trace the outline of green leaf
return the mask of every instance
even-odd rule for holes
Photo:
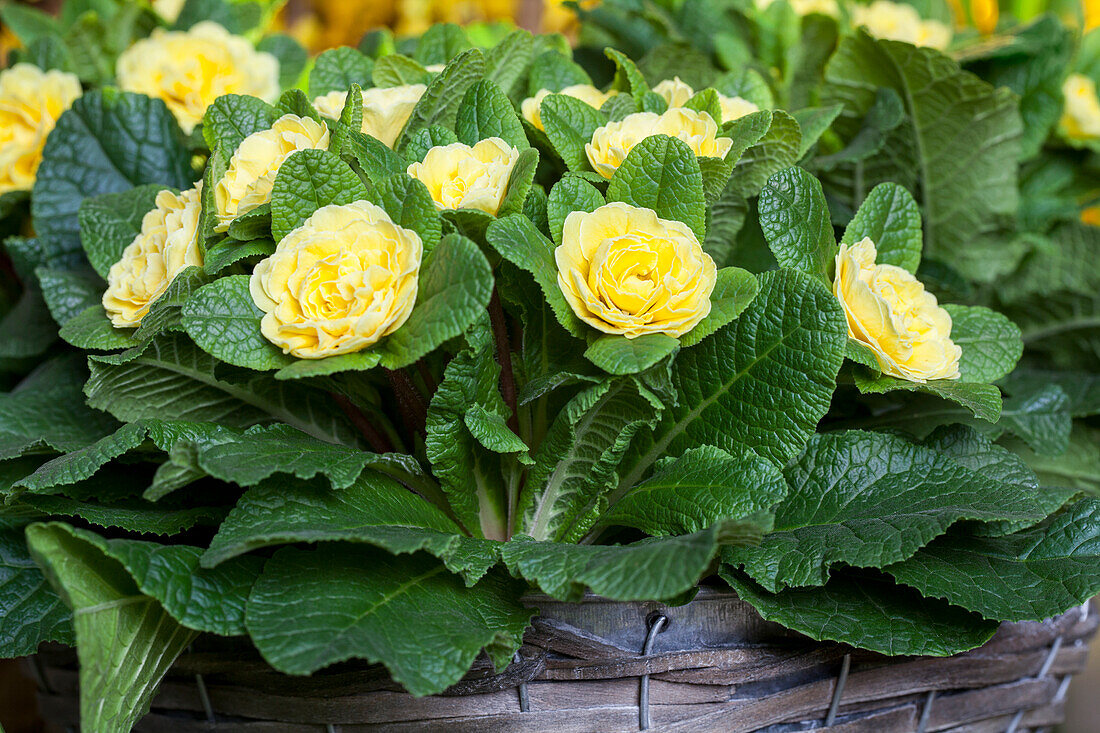
[[[1040,524],[1017,533],[1001,537],[976,537],[961,533],[947,535],[935,541],[907,560],[885,568],[899,582],[917,589],[925,596],[939,598],[997,621],[1039,621],[1061,614],[1091,598],[1100,588],[1097,558],[1100,547],[1100,500],[1088,497]]]
[[[155,599],[176,621],[190,629],[226,636],[245,635],[245,608],[250,590],[264,563],[262,559],[253,557],[239,558],[213,569],[199,568],[201,548],[184,545],[164,545],[153,542],[123,539],[105,539],[91,532],[70,528],[69,533],[94,546],[106,556],[118,562],[131,577],[141,593]]]
[[[309,60],[309,54],[298,41],[288,35],[280,33],[274,33],[266,36],[257,43],[256,47],[258,51],[269,53],[276,57],[279,64],[279,88],[289,88],[297,85]]]
[[[827,203],[819,181],[805,170],[796,167],[779,172],[769,179],[761,192],[758,206],[760,225],[769,246],[780,266],[794,268],[815,276],[831,284],[831,272],[837,251],[837,246]]]
[[[195,292],[208,283],[210,279],[202,267],[188,266],[174,277],[166,289],[152,304],[133,335],[134,340],[144,344],[162,332],[183,330],[181,308],[192,296]]]
[[[596,129],[606,124],[609,120],[604,114],[578,99],[560,94],[551,94],[544,99],[540,106],[540,114],[546,134],[555,151],[572,171],[592,171],[585,150],[585,145],[590,142]]]
[[[363,93],[360,84],[352,84],[346,93],[344,99],[344,105],[335,126],[328,149],[333,153],[342,154],[352,132],[361,132],[363,124]]]
[[[952,320],[951,340],[962,349],[959,368],[962,380],[973,382],[994,382],[1004,377],[1014,369],[1024,349],[1019,328],[1003,315],[982,306],[965,306],[948,304],[944,306]]]
[[[439,64],[445,64],[462,52],[472,47],[464,29],[453,23],[438,23],[430,26],[424,33],[418,41],[414,55],[415,60],[424,65]]]
[[[995,233],[1003,218],[1014,216],[1018,202],[1015,161],[1020,151],[1021,124],[1015,97],[1008,89],[997,88],[960,69],[955,60],[933,49],[874,39],[861,31],[844,39],[827,66],[823,102],[843,104],[845,110],[833,125],[843,139],[851,139],[873,105],[879,88],[892,89],[902,100],[908,120],[887,133],[883,148],[891,153],[863,160],[861,178],[866,187],[890,181],[919,193],[924,226],[924,253],[981,282],[997,276],[996,259],[1003,255],[1003,235]],[[855,190],[852,199],[858,201],[863,191]]]
[[[690,227],[701,243],[706,236],[705,205],[701,171],[696,157],[687,144],[678,139],[663,135],[652,135],[636,144],[616,171],[607,188],[607,201],[620,201],[636,207],[652,209],[659,217],[683,222]]]
[[[416,232],[422,240],[424,255],[430,254],[440,241],[443,229],[442,219],[429,192],[424,184],[402,172],[376,180],[374,190],[369,197],[385,210],[395,224]]]
[[[966,382],[958,380],[934,380],[922,383],[913,382],[883,374],[876,377],[870,375],[864,370],[856,369],[853,382],[862,394],[878,394],[897,391],[921,392],[954,402],[966,408],[976,417],[987,422],[995,423],[1001,415],[1002,403],[1000,390],[994,385],[983,383]]]
[[[60,117],[55,128],[58,132],[46,141],[32,196],[32,211],[36,224],[37,235],[70,252],[80,250],[80,230],[78,212],[84,199],[98,194],[124,191],[146,183],[181,189],[190,187],[193,177],[191,159],[176,121],[162,101],[109,88],[86,92]]]
[[[71,645],[73,641],[71,614],[64,602],[52,589],[31,556],[21,527],[4,525],[4,518],[0,516],[0,605],[5,611],[0,618],[0,658],[8,659],[34,654],[41,642],[50,641]]]
[[[62,28],[56,19],[52,16],[40,9],[23,5],[6,4],[0,8],[0,18],[8,28],[24,46],[28,46],[37,40],[42,38],[61,35]]]
[[[245,138],[254,133],[270,129],[278,116],[276,109],[263,100],[247,95],[226,94],[217,98],[206,110],[203,117],[202,133],[208,148],[212,151],[220,149],[227,156],[231,155]]]
[[[687,534],[701,531],[724,519],[744,519],[769,510],[787,495],[787,485],[780,471],[771,463],[748,451],[733,454],[708,446],[687,450],[681,457],[662,460],[653,475],[630,489],[616,501],[613,496],[611,509],[601,520],[603,524],[629,526],[654,536]]]
[[[544,592],[560,600],[579,601],[586,589],[605,598],[622,601],[659,600],[673,598],[690,590],[707,574],[721,544],[751,542],[759,536],[759,528],[732,522],[720,522],[712,527],[692,534],[645,540],[629,545],[606,546],[533,541],[522,537],[503,544],[500,552],[511,573],[534,583]]]
[[[500,367],[495,358],[495,345],[486,315],[465,334],[468,345],[447,364],[443,378],[429,405],[426,422],[425,452],[455,517],[473,536],[503,539],[507,536],[506,517],[505,477],[500,456],[485,451],[467,426],[467,415],[474,405],[500,415],[509,415],[499,390]]]
[[[335,91],[346,92],[356,83],[363,88],[372,87],[372,76],[375,66],[374,61],[357,50],[346,46],[328,49],[318,55],[309,74],[309,93],[311,97],[316,98]]]
[[[739,316],[756,296],[760,288],[757,278],[751,272],[735,267],[726,267],[718,270],[715,287],[711,294],[711,311],[692,330],[680,337],[680,346],[685,348],[695,345],[711,334],[716,332]]]
[[[870,238],[877,248],[877,263],[897,266],[915,274],[920,263],[922,247],[922,231],[920,210],[910,194],[905,188],[893,183],[881,183],[871,190],[846,228],[841,242],[850,246],[866,238]]]
[[[288,114],[293,114],[303,118],[307,117],[321,124],[325,124],[321,116],[301,89],[293,88],[283,93],[277,101],[275,106],[277,116]]]
[[[235,275],[221,278],[199,289],[183,306],[182,315],[183,327],[199,347],[219,360],[238,366],[262,371],[281,368],[294,364],[295,358],[286,355],[260,332],[260,323],[264,314],[255,304],[249,290],[249,275]]]
[[[589,330],[574,313],[565,298],[558,284],[557,266],[554,257],[554,246],[538,231],[530,220],[520,215],[513,215],[491,222],[486,233],[486,240],[502,257],[533,276],[562,326],[573,335],[582,336]]]
[[[789,587],[825,585],[834,565],[876,569],[905,559],[960,520],[1042,519],[1037,509],[1034,490],[990,477],[940,453],[889,434],[852,431],[819,435],[812,438],[804,454],[784,470],[791,490],[786,500],[776,508],[775,528],[758,547],[737,549],[726,554],[725,562],[742,565],[746,573],[772,593]]]
[[[74,612],[73,624],[80,667],[80,716],[82,727],[92,730],[128,730],[148,709],[159,682],[175,659],[195,639],[196,633],[179,625],[153,598],[142,594],[130,576],[118,562],[107,557],[88,542],[77,537],[67,524],[32,524],[27,530],[27,540],[32,553],[54,586]]]
[[[381,342],[378,347],[382,365],[388,369],[399,369],[414,363],[450,339],[462,334],[487,308],[493,285],[491,267],[478,246],[468,238],[453,234],[445,236],[425,259],[421,271],[416,305],[404,325]]]
[[[411,552],[426,549],[443,558],[449,558],[459,542],[457,526],[440,510],[392,479],[372,471],[363,472],[355,459],[347,455],[339,459],[341,464],[329,468],[321,467],[325,453],[316,450],[316,456],[290,462],[283,460],[277,469],[304,477],[324,472],[332,478],[326,481],[295,481],[282,477],[263,481],[246,492],[222,524],[202,559],[202,567],[214,567],[229,559],[264,547],[301,542],[357,541],[370,543],[393,552]],[[238,450],[230,445],[228,452],[215,445],[200,461],[225,475],[251,481],[265,472],[260,466],[235,467],[229,462]],[[349,475],[351,479],[343,488],[335,489],[330,484],[342,483]],[[328,453],[330,459],[339,455],[335,450]],[[376,457],[370,454],[364,454],[367,461]]]
[[[918,593],[875,578],[853,577],[837,577],[821,588],[789,589],[776,594],[768,593],[750,579],[727,569],[720,573],[742,599],[751,604],[767,620],[787,627],[820,641],[833,641],[889,655],[949,656],[978,647],[990,639],[998,627],[996,622],[983,621],[980,616],[937,600],[923,598]]]
[[[527,455],[528,447],[519,436],[508,427],[506,418],[498,412],[487,409],[480,404],[473,404],[464,415],[464,422],[471,434],[482,446],[491,451],[504,454],[519,453],[521,462],[529,464],[530,460]]]
[[[1018,393],[1032,392],[1051,385],[1059,387],[1067,396],[1069,410],[1072,417],[1085,417],[1100,414],[1100,374],[1086,371],[1068,371],[1043,369],[1021,366],[1002,382],[1008,394],[1014,396]]]
[[[606,203],[603,194],[589,182],[577,176],[566,174],[551,188],[547,202],[547,216],[551,234],[556,245],[561,245],[565,219],[574,211],[592,212]]]
[[[102,194],[85,199],[79,208],[79,229],[83,248],[92,266],[101,277],[106,279],[111,266],[121,259],[124,249],[140,234],[142,220],[145,214],[154,208],[156,195],[164,187],[154,184],[136,187],[120,193]]]
[[[431,76],[422,65],[408,57],[398,54],[390,54],[377,59],[373,66],[372,79],[374,86],[385,88],[424,83],[429,83]]]
[[[497,214],[498,217],[522,212],[528,194],[531,188],[539,161],[539,153],[534,147],[521,148],[518,157],[511,171],[504,196]]]
[[[207,275],[217,275],[232,265],[248,258],[262,258],[267,257],[274,253],[276,246],[273,240],[267,238],[248,241],[239,241],[231,239],[227,239],[209,248],[204,257],[204,269]]]
[[[431,148],[448,145],[459,141],[454,132],[447,128],[433,125],[419,130],[407,137],[403,152],[405,158],[409,161],[422,161]],[[399,172],[407,172],[407,166],[403,164]]]
[[[0,459],[17,457],[26,451],[43,446],[62,452],[82,448],[113,432],[119,423],[106,414],[85,407],[80,389],[88,373],[81,358],[62,357],[43,364],[14,391],[0,394]]]
[[[678,404],[668,407],[655,429],[640,435],[620,471],[622,487],[634,486],[657,459],[701,445],[712,445],[734,454],[745,447],[781,466],[801,450],[828,408],[845,349],[847,328],[837,300],[821,281],[791,269],[761,275],[760,292],[738,319],[694,347],[681,352],[673,368],[673,383],[679,395]]]
[[[355,657],[384,664],[392,677],[414,695],[436,694],[459,680],[486,646],[501,670],[519,645],[532,612],[519,604],[516,584],[495,573],[469,589],[434,559],[421,555],[398,557],[370,548],[331,545],[308,551],[288,547],[275,554],[254,586],[245,618],[251,637],[265,659],[278,670],[294,674],[308,674],[327,665]],[[327,599],[322,608],[317,605],[318,597]]]
[[[85,268],[69,270],[63,270],[40,267],[34,271],[43,297],[53,319],[57,324],[62,325],[92,305],[100,303],[104,286],[103,280],[95,273]]]
[[[622,52],[612,48],[605,48],[605,55],[615,63],[617,69],[612,87],[619,90],[629,92],[635,99],[640,101],[651,89],[642,74],[637,68],[633,61]]]
[[[247,212],[236,217],[231,223],[227,232],[232,244],[268,237],[271,235],[271,209],[269,201]],[[218,244],[226,244],[224,240]]]
[[[538,540],[577,541],[591,528],[606,505],[606,496],[614,487],[617,476],[616,470],[633,437],[643,428],[653,425],[661,411],[656,399],[636,378],[618,378],[598,383],[585,389],[572,398],[557,415],[534,455],[535,464],[529,471],[516,514],[520,531]]]
[[[512,97],[519,92],[520,83],[526,78],[531,65],[535,49],[534,39],[530,33],[523,29],[516,29],[489,50],[486,62],[486,79],[495,83],[507,96]]]
[[[444,71],[431,80],[426,91],[414,108],[401,137],[406,139],[417,130],[433,125],[439,125],[450,128],[454,126],[457,110],[468,88],[482,77],[485,71],[485,57],[479,49],[471,49],[462,53],[449,62]]]
[[[90,306],[76,316],[68,320],[60,330],[59,335],[68,343],[81,349],[107,351],[131,347],[136,343],[132,337],[132,331],[128,329],[116,329],[109,320],[101,304],[96,304]]]
[[[494,82],[484,79],[475,83],[468,88],[458,109],[455,127],[455,131],[460,142],[472,146],[481,140],[493,137],[501,138],[508,144],[521,150],[530,147],[521,122],[508,98]]]
[[[366,199],[368,195],[363,183],[350,167],[335,154],[322,150],[309,149],[295,152],[283,162],[278,171],[271,194],[272,234],[277,243],[289,233],[300,226],[319,208],[332,204],[343,205]]]
[[[792,166],[798,161],[801,142],[801,134],[797,121],[787,113],[777,110],[771,113],[771,123],[764,134],[746,148],[737,161],[726,188],[747,198],[759,194],[767,180],[776,173]],[[766,117],[767,112],[758,112],[735,121],[736,129],[744,131],[749,141],[755,136],[758,123],[757,114]],[[736,143],[727,156],[733,156],[739,147]]]
[[[635,374],[646,370],[679,351],[680,343],[676,338],[658,333],[645,335],[630,339],[620,335],[602,335],[591,342],[584,355],[587,359],[604,371],[614,375],[622,375]]]
[[[1065,452],[1055,457],[1038,454],[1030,450],[1024,444],[1016,442],[1009,443],[1013,450],[1020,455],[1037,474],[1043,486],[1067,487],[1088,491],[1094,494],[1100,493],[1100,431],[1079,424],[1070,436],[1069,445]]]
[[[298,385],[288,386],[266,376],[218,369],[220,363],[197,347],[185,336],[174,334],[156,338],[138,355],[125,361],[104,357],[90,358],[91,376],[84,388],[88,405],[109,412],[122,420],[158,419],[217,423],[226,427],[245,427],[274,420],[284,422],[322,440],[357,446],[360,437],[326,394]]]
[[[138,500],[126,500],[112,504],[78,500],[56,495],[23,494],[20,502],[46,515],[78,518],[100,527],[117,528],[127,532],[158,535],[174,535],[200,524],[216,526],[225,514],[223,509],[215,507],[202,507],[174,510],[166,510],[151,503]]]
[[[811,148],[829,128],[833,122],[843,110],[843,106],[838,104],[822,107],[808,107],[796,111],[792,114],[799,124],[801,132],[801,138],[799,150],[799,159],[804,158]]]
[[[558,51],[551,50],[539,54],[532,63],[528,84],[527,93],[532,96],[542,89],[546,89],[557,92],[566,87],[581,84],[592,84],[592,79],[583,68]]]
[[[1056,456],[1063,454],[1068,448],[1072,425],[1067,396],[1058,385],[1049,384],[1029,391],[1019,392],[1006,399],[999,424],[1025,441],[1032,450],[1045,455]]]
[[[371,183],[376,185],[381,181],[397,173],[404,173],[407,168],[407,164],[400,156],[379,140],[355,130],[349,130],[342,153],[346,157],[351,156],[358,163],[360,171],[367,176]]]

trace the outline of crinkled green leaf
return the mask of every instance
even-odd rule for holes
[[[705,205],[701,172],[696,157],[687,144],[675,138],[664,135],[652,135],[636,144],[616,171],[607,188],[607,200],[623,202],[636,207],[651,209],[661,218],[684,222],[702,243],[706,236]]]
[[[567,174],[551,187],[547,202],[547,216],[551,234],[555,244],[561,245],[564,223],[569,214],[574,211],[590,212],[595,210],[606,203],[603,194],[589,182],[577,176]]]
[[[248,241],[239,241],[231,239],[227,239],[209,248],[204,257],[204,270],[209,275],[217,275],[232,265],[245,259],[252,258],[261,258],[269,256],[275,251],[275,243],[270,237]]]
[[[128,730],[147,711],[158,684],[176,658],[194,639],[196,632],[181,626],[151,597],[143,594],[121,564],[105,555],[92,544],[78,537],[69,526],[57,523],[31,525],[27,530],[27,539],[32,553],[54,586],[74,612],[73,623],[80,666],[80,717],[82,727],[91,730]]]
[[[323,51],[314,61],[314,65],[309,74],[309,94],[314,98],[326,95],[332,91],[347,92],[354,83],[364,88],[372,86],[372,76],[375,65],[374,61],[357,50],[346,46],[341,46]]]
[[[526,135],[514,108],[504,92],[494,82],[484,79],[475,83],[468,88],[458,109],[455,125],[455,131],[460,142],[472,146],[479,141],[492,137],[496,137],[519,149],[523,149],[529,146]]]
[[[426,91],[413,110],[402,135],[406,139],[417,130],[433,125],[440,125],[448,128],[453,127],[458,108],[468,88],[485,74],[485,58],[480,49],[469,49],[451,60],[443,72],[431,80]]]
[[[838,302],[822,282],[794,269],[761,275],[759,294],[737,320],[695,346],[680,353],[673,371],[673,383],[679,395],[678,404],[668,406],[658,426],[640,435],[623,465],[621,487],[637,483],[656,460],[701,445],[711,445],[733,452],[746,447],[781,466],[800,451],[827,410],[844,353],[847,330]]]
[[[754,606],[765,619],[780,624],[820,641],[834,641],[890,655],[948,656],[978,647],[990,639],[998,627],[997,623],[983,620],[980,616],[937,600],[924,598],[914,591],[875,578],[853,577],[836,577],[823,587],[785,590],[777,594],[771,594],[740,573],[726,569],[721,574],[742,599]]]
[[[797,121],[787,113],[778,110],[771,113],[771,123],[766,132],[749,145],[739,157],[731,175],[727,189],[746,197],[756,196],[770,177],[779,171],[793,166],[799,158],[801,134]],[[734,122],[738,130],[744,129],[747,141],[755,137],[758,123],[756,115],[768,115],[764,112],[742,118]],[[728,155],[733,156],[739,146],[735,145]],[[735,136],[735,144],[739,138]]]
[[[792,491],[776,509],[775,528],[758,547],[737,549],[726,554],[726,562],[741,565],[751,577],[773,593],[788,587],[825,585],[832,567],[841,564],[853,567],[878,568],[905,559],[960,520],[1041,519],[1034,491],[1015,483],[1007,483],[966,466],[944,454],[889,434],[852,431],[815,435],[800,458],[786,468],[785,475]]]
[[[718,270],[715,287],[710,296],[712,310],[692,330],[680,337],[680,345],[685,348],[696,344],[720,329],[739,316],[748,306],[756,296],[760,288],[758,280],[752,273],[737,267],[726,267]]]
[[[634,374],[645,371],[664,359],[676,353],[680,345],[677,339],[664,334],[655,333],[644,335],[631,339],[615,334],[602,335],[594,340],[585,351],[585,357],[601,369],[613,375],[623,375]]]
[[[654,536],[685,534],[701,531],[724,519],[743,519],[769,510],[787,495],[787,485],[778,467],[752,453],[742,452],[734,455],[717,448],[705,446],[686,451],[681,457],[662,460],[653,475],[631,488],[616,502],[613,497],[611,509],[602,520],[603,524],[630,526]]]
[[[362,182],[347,164],[334,154],[323,150],[306,149],[295,152],[282,163],[276,177],[271,195],[272,234],[276,242],[281,241],[288,233],[297,228],[319,208],[329,205],[343,205],[367,198],[367,192]]]
[[[882,374],[876,377],[863,370],[856,370],[854,382],[857,388],[864,394],[876,394],[900,391],[921,392],[954,402],[965,407],[976,417],[990,423],[996,422],[1000,416],[1002,408],[1001,392],[996,386],[985,383],[967,382],[959,380],[933,380],[922,383],[914,382]]]
[[[430,79],[430,75],[421,64],[406,56],[399,54],[390,54],[380,58],[375,61],[372,72],[373,85],[384,88],[415,84],[427,84]]]
[[[585,70],[565,55],[556,51],[545,51],[537,56],[532,63],[527,92],[531,97],[543,88],[555,92],[569,86],[580,84],[591,84],[592,80]]]
[[[372,200],[382,207],[396,224],[417,233],[421,239],[425,256],[439,243],[444,225],[430,193],[422,182],[407,175],[403,171],[385,178],[379,177],[375,182],[375,189],[369,194]]]
[[[101,277],[106,279],[111,266],[121,259],[124,250],[141,231],[142,217],[155,206],[156,195],[164,186],[149,183],[118,193],[108,193],[91,196],[79,204],[79,231],[84,250],[92,266]]]
[[[869,237],[875,245],[877,252],[876,263],[894,265],[915,274],[920,263],[922,247],[922,230],[920,210],[910,194],[905,188],[893,183],[882,183],[874,187],[864,200],[844,232],[841,242],[850,245]]]
[[[0,617],[0,658],[8,659],[34,654],[41,642],[50,641],[68,644],[73,644],[72,618],[68,607],[51,587],[29,553],[22,526],[5,526],[4,518],[0,515],[0,607],[6,610]]]
[[[536,585],[545,593],[561,600],[578,601],[587,589],[605,598],[626,601],[669,599],[690,590],[706,575],[721,545],[749,543],[759,539],[760,528],[747,523],[719,522],[712,527],[690,534],[645,540],[633,544],[607,546],[535,541],[522,537],[503,544],[501,554],[510,571]]]
[[[245,619],[252,639],[269,664],[286,673],[307,674],[328,665],[356,657],[384,664],[393,678],[416,696],[437,693],[461,679],[482,649],[489,647],[493,660],[502,669],[517,649],[532,612],[519,603],[519,588],[499,574],[492,574],[470,589],[435,560],[424,555],[396,556],[373,548],[329,544],[311,551],[287,547],[274,555],[255,584]]]
[[[608,120],[604,114],[578,99],[560,94],[551,94],[545,98],[540,105],[540,116],[547,136],[553,146],[555,151],[572,171],[592,171],[585,150],[585,144],[589,143],[596,129],[606,124]]]
[[[829,282],[837,247],[827,203],[819,181],[802,168],[795,167],[777,173],[769,179],[761,192],[758,206],[760,226],[779,265],[803,271]]]
[[[278,116],[274,107],[260,99],[249,95],[226,94],[217,98],[205,111],[202,124],[202,133],[208,148],[212,151],[219,149],[230,156],[245,138],[254,133],[270,129]]]
[[[284,354],[280,348],[268,340],[260,331],[260,323],[264,314],[255,304],[249,290],[249,275],[234,275],[221,278],[199,289],[185,304],[182,311],[182,325],[198,346],[219,360],[238,366],[258,370],[280,369],[294,363],[294,358]]]

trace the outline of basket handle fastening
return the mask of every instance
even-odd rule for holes
[[[648,629],[642,652],[643,657],[650,655],[656,636],[666,628],[669,620],[665,614],[659,612],[650,615],[647,619]],[[641,675],[639,694],[639,730],[648,730],[650,726],[649,703],[649,673]]]

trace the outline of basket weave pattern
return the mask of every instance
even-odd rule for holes
[[[670,608],[657,603],[615,603],[590,598],[580,605],[535,601],[541,612],[514,663],[502,675],[480,662],[465,679],[442,695],[417,699],[403,692],[380,668],[348,663],[307,678],[286,677],[271,670],[249,648],[226,649],[222,639],[200,644],[177,661],[154,701],[152,711],[134,730],[155,733],[210,731],[270,733],[386,731],[638,731],[647,721],[652,731],[728,732],[817,730],[884,733],[920,731],[992,732],[1045,730],[1063,720],[1063,701],[1070,677],[1084,668],[1088,643],[1100,622],[1100,615],[1086,605],[1047,622],[1004,624],[988,645],[952,658],[887,657],[838,645],[811,642],[760,619],[752,609],[728,594],[709,592],[686,606]],[[33,666],[40,683],[40,705],[47,719],[62,726],[78,725],[76,657],[66,649],[40,652]],[[649,634],[659,617],[667,619],[667,634]],[[719,640],[707,621],[725,624]],[[639,654],[648,636],[653,647],[649,655]],[[741,640],[729,644],[731,629]]]

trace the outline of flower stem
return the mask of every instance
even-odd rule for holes
[[[402,370],[388,370],[384,370],[396,398],[403,422],[409,434],[409,438],[415,443],[415,435],[424,433],[426,426],[427,410],[422,398],[409,376]]]
[[[511,414],[507,422],[508,427],[519,436],[517,393],[512,362],[510,340],[502,306],[497,289],[494,287],[488,307],[491,325],[497,349],[497,356],[501,371],[500,380],[500,389],[505,402],[510,409]]]
[[[361,433],[375,452],[381,454],[394,452],[393,446],[387,437],[373,425],[363,412],[347,397],[335,392],[329,392],[331,396],[349,419]]]

